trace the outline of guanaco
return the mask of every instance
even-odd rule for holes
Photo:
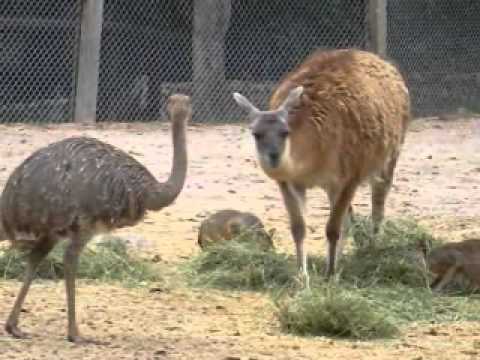
[[[358,187],[364,181],[370,180],[372,192],[372,216],[376,233],[384,216],[385,201],[392,183],[394,171],[411,117],[409,95],[405,82],[396,67],[373,53],[352,49],[315,52],[282,79],[271,95],[268,112],[259,110],[245,97],[237,92],[233,94],[234,99],[248,115],[260,165],[266,175],[277,182],[289,216],[291,231],[296,247],[297,261],[300,273],[308,288],[308,277],[304,244],[306,229],[303,211],[307,189],[319,186],[327,192],[330,204],[330,215],[325,229],[328,242],[327,275],[328,279],[334,274],[337,257],[341,254],[343,239],[350,222],[352,211],[351,202]]]

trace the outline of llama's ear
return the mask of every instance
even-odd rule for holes
[[[299,86],[291,90],[289,94],[283,103],[280,107],[280,109],[289,112],[291,109],[299,104],[301,95],[303,94],[304,90],[303,86]]]
[[[267,231],[267,232],[270,238],[271,238],[272,240],[275,235],[277,231],[276,228],[272,228]]]
[[[421,253],[425,259],[427,257],[430,246],[428,240],[423,239],[419,239],[418,241],[417,239],[415,246],[417,251]]]
[[[236,92],[232,94],[235,101],[236,101],[239,106],[250,114],[255,113],[259,111],[246,97],[239,93]]]

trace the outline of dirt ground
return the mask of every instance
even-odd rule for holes
[[[65,341],[66,323],[63,282],[36,281],[26,302],[22,320],[23,329],[31,333],[32,340],[12,340],[3,330],[3,323],[19,288],[19,282],[0,280],[0,359],[286,359],[373,359],[480,359],[480,323],[458,323],[439,325],[412,324],[399,339],[392,341],[353,342],[321,337],[303,338],[282,334],[274,315],[274,310],[267,296],[254,293],[240,293],[189,289],[173,284],[160,292],[151,293],[148,289],[126,289],[122,287],[79,281],[77,311],[84,334],[108,342],[107,346],[76,346]],[[140,225],[118,232],[133,240],[136,247],[149,255],[159,255],[166,266],[172,267],[197,253],[196,236],[199,223],[206,214],[224,208],[232,208],[254,212],[263,219],[267,227],[277,229],[276,247],[289,252],[294,251],[284,210],[276,185],[263,174],[256,164],[252,140],[245,126],[237,125],[190,126],[188,134],[190,164],[186,187],[174,205],[158,213],[151,213]],[[480,119],[461,119],[454,121],[423,119],[412,123],[397,169],[394,186],[388,199],[387,216],[413,216],[437,234],[453,240],[480,234]],[[161,179],[169,174],[171,163],[171,142],[168,124],[107,124],[94,127],[69,125],[33,126],[22,125],[0,126],[0,189],[16,165],[34,150],[49,143],[69,136],[83,134],[95,137],[121,147],[139,160]],[[319,190],[311,190],[308,196],[308,219],[309,231],[306,246],[310,253],[325,253],[324,226],[328,213],[327,197]],[[354,201],[355,210],[366,215],[369,211],[369,188],[360,189]]]

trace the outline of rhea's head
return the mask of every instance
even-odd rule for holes
[[[274,169],[280,166],[283,156],[288,148],[290,131],[288,120],[291,109],[297,105],[303,92],[303,86],[292,89],[287,97],[284,101],[277,109],[269,111],[262,111],[258,109],[244,96],[239,93],[234,93],[233,96],[238,105],[247,112],[251,125],[251,132],[254,138],[258,157],[263,168]]]

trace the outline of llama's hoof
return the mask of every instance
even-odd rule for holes
[[[68,338],[68,342],[69,341],[78,345],[95,345],[102,346],[110,344],[107,342],[97,340],[83,337],[79,335],[70,336],[69,334]]]
[[[31,337],[26,333],[22,331],[15,325],[12,325],[8,324],[5,326],[5,330],[11,335],[15,338],[20,339],[27,339]]]
[[[326,276],[327,283],[332,284],[336,283],[338,281],[339,277],[338,273],[334,271],[327,271]]]
[[[299,287],[305,290],[310,290],[310,279],[308,273],[301,271],[299,272],[298,272],[295,278],[295,282],[299,285]]]
[[[327,264],[327,267],[325,273],[325,277],[327,281],[327,282],[332,283],[338,280],[338,271],[336,271],[335,267],[332,267]]]

